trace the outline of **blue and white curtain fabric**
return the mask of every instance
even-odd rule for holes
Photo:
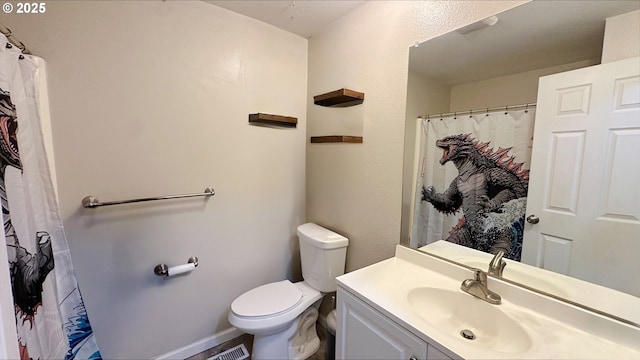
[[[0,234],[0,242],[4,239],[9,270],[19,353],[22,359],[97,359],[101,358],[76,281],[58,207],[43,137],[39,101],[39,86],[45,78],[43,59],[28,55],[22,56],[15,46],[11,49],[5,36],[0,36],[0,189],[4,229]],[[11,314],[2,313],[4,318]]]
[[[410,246],[417,248],[442,239],[486,252],[496,253],[502,249],[506,257],[519,261],[521,256],[524,222],[535,109],[524,109],[516,111],[500,111],[422,120],[422,133],[418,168],[414,215]]]

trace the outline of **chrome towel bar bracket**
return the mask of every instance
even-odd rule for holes
[[[176,199],[181,198],[198,197],[202,196],[209,197],[215,195],[215,190],[211,187],[207,187],[202,193],[175,195],[156,197],[141,198],[135,199],[117,201],[105,202],[100,202],[96,197],[92,195],[86,196],[82,199],[82,206],[85,208],[93,208],[103,206],[142,202],[159,200]]]

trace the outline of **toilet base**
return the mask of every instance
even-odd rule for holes
[[[315,353],[320,348],[320,341],[316,329],[316,323],[318,316],[318,309],[320,300],[306,310],[290,324],[288,328],[275,334],[263,335],[254,335],[253,345],[251,357],[256,360],[279,359],[302,360],[306,359]]]

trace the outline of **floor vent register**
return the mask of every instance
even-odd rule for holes
[[[241,360],[249,358],[249,353],[243,343],[239,345],[234,347],[230,349],[215,355],[211,357],[207,358],[207,360]]]

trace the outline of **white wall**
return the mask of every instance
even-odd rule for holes
[[[606,63],[619,60],[640,56],[640,10],[608,18],[606,22],[603,44],[602,63]]]
[[[448,112],[451,100],[451,94],[452,86],[438,82],[422,74],[409,71],[407,85],[407,102],[406,116],[407,120],[416,119],[417,117],[440,112]]]
[[[307,148],[307,185],[308,219],[342,233],[350,239],[347,255],[347,270],[353,270],[392,256],[400,235],[403,156],[409,47],[416,42],[429,39],[523,3],[525,1],[457,1],[447,2],[425,1],[369,1],[334,23],[321,34],[309,40],[308,120],[310,129],[324,120],[317,106],[312,105],[312,96],[345,87],[366,93],[362,106],[362,128],[363,144],[310,144]]]
[[[537,98],[538,83],[539,77],[598,64],[600,59],[590,59],[566,64],[543,68],[520,73],[497,77],[480,81],[466,83],[452,86],[451,93],[451,97],[450,112],[497,107],[508,105],[515,105],[529,103],[535,103]]]
[[[305,156],[308,40],[200,1],[50,1],[44,15],[3,16],[0,20],[36,53],[48,61],[52,125],[61,209],[76,273],[96,336],[104,358],[149,358],[228,330],[227,313],[232,300],[246,290],[267,282],[298,276],[299,268],[296,227],[305,221]],[[207,201],[195,199],[83,209],[79,201],[91,193],[103,201],[203,191],[206,186],[215,187],[216,195]],[[297,129],[268,128],[248,125],[248,113],[262,112],[298,117]],[[155,264],[179,265],[192,256],[198,256],[201,265],[188,276],[164,280],[152,274]]]

